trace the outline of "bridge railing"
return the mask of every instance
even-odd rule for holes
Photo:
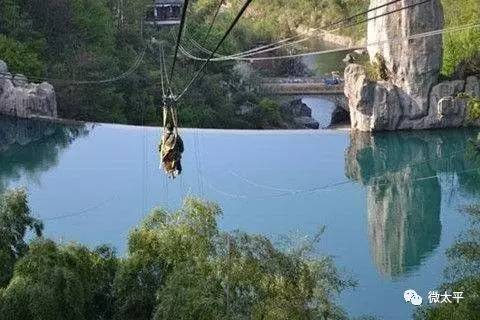
[[[266,77],[262,78],[262,82],[267,83],[316,83],[325,82],[326,79],[330,80],[333,78],[330,76],[315,76],[313,77]]]
[[[323,82],[311,83],[282,83],[262,82],[261,87],[266,91],[270,93],[281,94],[297,93],[322,94],[344,94],[344,84],[332,85],[327,85]]]

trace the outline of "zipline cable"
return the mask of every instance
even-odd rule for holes
[[[401,7],[391,11],[388,11],[379,15],[376,15],[372,17],[367,17],[366,19],[348,24],[348,25],[329,30],[327,31],[336,31],[345,28],[350,28],[359,25],[363,24],[372,20],[375,20],[382,17],[390,15],[394,13],[398,12],[418,6],[427,3],[433,0],[424,0],[424,1],[416,3]],[[269,52],[279,50],[284,46],[280,45],[275,47],[247,54],[241,57],[248,57]],[[302,39],[300,39],[288,44],[288,45],[292,45],[301,43],[309,40],[314,36],[310,35]]]
[[[221,61],[238,60],[245,61],[266,60],[273,59],[279,59],[275,57],[262,57],[262,59],[253,57],[254,58],[245,58],[273,51],[278,50],[284,47],[298,44],[309,40],[312,36],[307,36],[307,37],[288,43],[283,44],[273,47],[262,50],[244,54],[237,54],[226,56],[220,56],[220,57],[211,59],[211,61]],[[369,21],[401,11],[423,4],[432,0],[424,0],[424,1],[401,7],[391,11],[386,12],[382,14],[367,18],[361,21],[355,22],[349,25],[342,27],[338,27],[335,29],[328,31],[335,31],[344,28],[348,28],[365,23]],[[284,56],[279,56],[283,59],[290,58],[296,56],[289,55]],[[204,61],[207,59],[196,56],[195,60]],[[204,51],[209,49],[203,48],[203,52]],[[296,36],[289,38],[292,39]],[[196,46],[199,46],[198,42]]]
[[[295,54],[279,56],[265,57],[237,58],[233,60],[248,61],[254,61],[275,60],[286,59],[309,56],[340,52],[356,50],[365,48],[371,46],[377,46],[390,43],[394,43],[398,41],[411,40],[442,34],[462,31],[470,29],[479,28],[480,24],[476,24],[472,25],[464,25],[456,27],[439,29],[437,30],[411,35],[407,37],[399,37],[392,39],[368,43],[361,45],[339,48],[324,50]],[[193,55],[189,52],[188,52],[182,45],[180,49],[184,55],[194,60],[205,61],[207,59],[198,57]],[[220,61],[214,59],[212,61]],[[227,60],[221,60],[224,61],[229,61]]]
[[[160,67],[163,67],[164,77],[166,81],[167,89],[169,94],[172,95],[172,87],[170,81],[170,79],[168,75],[168,71],[166,65],[165,53],[162,44],[162,66]]]
[[[247,0],[244,4],[232,23],[221,39],[212,53],[209,57],[197,72],[192,78],[184,89],[180,94],[175,100],[178,101],[189,89],[196,80],[196,79],[200,77],[207,65],[221,46],[230,33],[233,29],[253,0]]]
[[[109,198],[108,198],[97,204],[79,211],[75,212],[67,213],[61,215],[45,218],[41,220],[45,221],[50,221],[59,220],[67,218],[70,218],[83,215],[95,210],[99,209],[112,202],[117,198],[117,196],[113,196]]]
[[[356,183],[356,180],[344,180],[327,184],[317,187],[296,190],[294,189],[282,192],[278,188],[279,193],[262,196],[249,196],[245,194],[233,194],[221,189],[221,190],[210,183],[206,185],[214,191],[226,196],[239,199],[260,199],[281,198],[289,196],[314,194],[323,191],[333,191],[342,186]],[[446,157],[442,157],[416,162],[408,165],[393,172],[384,172],[380,174],[372,176],[369,180],[371,182],[366,184],[368,186],[372,185],[379,186],[389,185],[392,182],[384,182],[387,175],[391,173],[398,174],[422,164],[425,164],[434,161],[453,161],[456,155],[465,153],[466,149],[458,150],[450,154]],[[237,177],[254,186],[267,189],[274,189],[275,187],[268,186],[257,183],[237,175]],[[441,173],[437,173],[434,175],[419,177],[411,180],[412,182],[428,180],[440,177]],[[455,172],[456,174],[476,171],[480,170],[480,167],[475,167]]]
[[[63,79],[44,77],[39,77],[31,75],[25,75],[29,80],[40,81],[47,81],[52,82],[57,84],[70,85],[75,85],[98,84],[103,84],[115,82],[123,79],[127,77],[135,71],[136,71],[141,64],[144,58],[146,51],[146,47],[144,47],[141,53],[138,55],[136,60],[132,66],[128,70],[121,74],[117,76],[110,78],[99,80],[86,80],[80,81]],[[0,72],[0,75],[4,77],[9,77],[13,79],[14,75],[10,73]]]
[[[166,96],[165,91],[164,81],[163,70],[163,65],[162,67],[163,61],[163,48],[161,44],[159,42],[159,57],[161,69],[160,72],[161,88],[162,94],[162,98],[163,100]]]
[[[100,84],[105,84],[115,82],[123,79],[127,77],[137,70],[143,61],[147,50],[147,45],[144,43],[142,50],[131,67],[121,74],[117,76],[105,79],[97,80],[82,80],[80,81],[68,79],[63,79],[44,77],[39,77],[32,75],[22,74],[27,78],[36,81],[46,81],[55,83],[58,85],[62,84],[65,85],[77,85]],[[0,72],[0,78],[9,78],[13,79],[14,75],[8,72]],[[140,37],[143,43],[144,42],[143,25],[143,19],[140,25]]]
[[[215,12],[214,16],[210,24],[207,32],[203,39],[202,43],[205,45],[208,38],[215,23],[221,8],[224,2],[224,0],[220,0]]]
[[[255,53],[256,54],[262,53],[264,49],[268,49],[274,46],[278,45],[275,50],[276,50],[288,45],[291,45],[306,41],[305,39],[298,40],[294,41],[296,42],[286,43],[300,37],[304,36],[304,34],[300,34],[284,39],[283,39],[273,43],[261,46],[242,52],[222,57],[238,57],[246,55]],[[352,16],[342,19],[336,21],[310,30],[310,32],[328,29],[343,23],[347,22],[376,10],[383,8],[401,1],[402,0],[394,0],[384,4],[356,14]],[[340,28],[329,30],[330,31],[334,31]],[[311,38],[313,36],[307,36],[307,39]],[[426,1],[432,1],[428,0]]]
[[[188,4],[189,6],[189,0],[185,0],[182,10],[182,15],[179,30],[177,36],[177,38],[174,52],[174,56],[170,73],[170,78],[173,78],[173,75],[177,59],[178,52],[181,41],[182,36],[186,19]]]

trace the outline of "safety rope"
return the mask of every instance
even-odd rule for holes
[[[255,182],[233,171],[229,171],[231,175],[236,177],[248,184],[260,188],[279,192],[263,196],[249,196],[245,194],[232,194],[223,189],[221,190],[213,185],[212,183],[206,181],[206,185],[211,189],[216,192],[229,197],[240,199],[263,199],[282,198],[290,196],[315,194],[321,192],[331,192],[343,186],[356,183],[354,180],[348,179],[310,188],[306,189],[295,189],[279,188]],[[396,173],[414,169],[416,167],[431,163],[439,163],[443,161],[451,162],[456,156],[465,154],[467,148],[460,148],[443,157],[437,157],[411,163],[402,168],[395,168],[390,171],[380,173],[371,177],[369,180],[377,186],[389,185],[389,182],[382,182],[390,172]],[[412,182],[432,179],[439,176],[440,174],[415,178]],[[455,172],[458,173],[472,172],[480,169],[480,167],[477,167]]]

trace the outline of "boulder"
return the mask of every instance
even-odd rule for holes
[[[57,105],[55,92],[53,86],[45,82],[40,84],[30,83],[24,75],[18,74],[13,77],[7,73],[0,77],[0,114],[2,114],[25,118],[36,116],[57,117]],[[0,68],[3,70],[8,70],[4,62],[0,60]]]
[[[27,87],[28,83],[28,79],[24,75],[20,74],[17,74],[13,76],[13,81],[12,79],[13,84],[17,87],[23,87],[23,88]]]
[[[302,99],[296,99],[286,104],[282,104],[281,109],[282,107],[282,112],[289,114],[294,117],[311,117],[312,113],[311,109],[304,103],[303,103]]]
[[[430,99],[431,115],[427,123],[430,123],[431,127],[457,127],[462,125],[464,121],[465,109],[465,100],[457,97],[458,94],[464,91],[465,85],[465,81],[461,80],[455,80],[453,81],[447,81],[440,83],[432,88],[430,95]]]
[[[316,120],[312,118],[307,116],[302,116],[304,117],[295,117],[294,120],[295,124],[301,127],[309,129],[319,129],[320,125],[319,124]]]
[[[344,124],[349,124],[350,122],[350,115],[348,111],[343,108],[339,106],[336,106],[331,116],[330,126],[334,126]]]
[[[480,82],[477,76],[471,76],[466,78],[465,91],[465,93],[469,94],[475,97],[480,97]]]

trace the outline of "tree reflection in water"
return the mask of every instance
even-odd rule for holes
[[[480,165],[469,156],[469,139],[475,137],[475,132],[471,130],[456,130],[450,131],[379,133],[372,135],[364,133],[351,133],[351,143],[346,154],[346,176],[366,186],[369,236],[372,255],[375,263],[381,274],[388,277],[399,277],[415,267],[439,245],[441,231],[440,213],[442,196],[441,189],[441,176],[456,177],[461,190],[473,194],[480,192]]]
[[[37,174],[57,165],[60,152],[73,142],[76,138],[87,135],[89,131],[86,125],[76,124],[65,125],[44,120],[19,119],[1,116],[0,119],[0,194],[6,187],[9,182],[19,178],[24,174],[34,178]]]

